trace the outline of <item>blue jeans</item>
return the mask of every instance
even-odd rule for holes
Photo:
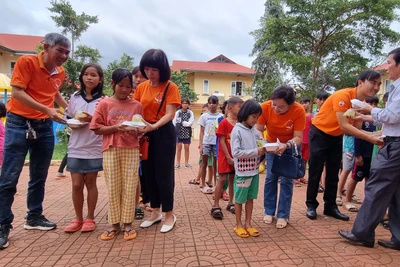
[[[28,212],[26,218],[28,219],[33,215],[41,215],[43,210],[42,204],[45,192],[45,183],[54,148],[54,136],[52,126],[52,121],[48,119],[43,121],[31,120],[22,117],[9,112],[7,116],[4,147],[2,172],[0,178],[0,225],[11,225],[14,218],[11,208],[14,198],[19,177],[22,170],[28,150],[30,154],[30,178],[28,186],[27,201]],[[26,140],[26,131],[28,128],[27,121],[30,122],[32,128],[36,131],[37,139],[31,140]]]
[[[274,216],[277,209],[277,218],[289,219],[292,200],[293,192],[293,179],[284,177],[280,177],[272,173],[271,171],[274,159],[277,155],[270,153],[266,153],[266,157],[267,171],[264,188],[264,211],[266,215]],[[278,186],[278,178],[280,178],[280,188],[279,201],[277,204]],[[291,149],[285,151],[284,154],[292,154]]]

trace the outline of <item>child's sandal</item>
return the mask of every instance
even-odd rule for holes
[[[227,210],[233,214],[235,214],[235,208],[233,203],[229,204],[228,204],[226,208]]]
[[[246,238],[249,237],[249,233],[247,232],[245,228],[241,227],[243,228],[236,228],[236,227],[233,229],[234,231],[238,236],[242,238]]]

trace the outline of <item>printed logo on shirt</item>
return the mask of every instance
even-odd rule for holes
[[[285,128],[289,130],[291,130],[293,128],[294,124],[295,123],[291,120],[287,121],[285,124]]]
[[[341,106],[341,107],[345,105],[344,101],[340,100],[342,101],[339,101],[339,106]]]
[[[59,78],[55,78],[54,80],[54,78],[50,78],[51,83],[52,82],[56,89],[59,89],[61,85],[62,84],[60,79]]]
[[[154,99],[155,101],[155,103],[161,104],[163,95],[163,92],[157,92]]]

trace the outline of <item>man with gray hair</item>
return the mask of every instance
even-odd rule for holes
[[[62,64],[67,61],[70,51],[70,41],[63,35],[56,33],[48,33],[43,42],[44,51],[36,55],[24,55],[17,60],[11,77],[12,97],[7,105],[7,114],[6,133],[3,157],[3,165],[0,180],[0,249],[8,247],[8,236],[14,216],[11,209],[19,177],[28,151],[30,152],[30,177],[27,195],[27,206],[28,210],[24,227],[26,229],[50,230],[56,228],[56,224],[46,219],[42,214],[43,208],[42,204],[45,192],[45,183],[54,148],[54,136],[52,126],[53,120],[62,123],[67,123],[61,116],[62,112],[54,107],[54,102],[65,109],[68,105],[59,91],[65,77],[65,72]]]

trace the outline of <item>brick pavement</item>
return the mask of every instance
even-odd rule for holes
[[[263,186],[260,186],[259,198],[254,202],[253,225],[261,231],[261,237],[243,239],[236,236],[232,229],[235,222],[234,215],[225,211],[223,221],[213,220],[209,212],[212,202],[212,195],[205,195],[200,192],[198,186],[188,184],[188,181],[196,176],[198,154],[196,141],[191,146],[191,162],[193,169],[176,170],[175,211],[178,219],[176,227],[170,233],[164,234],[159,232],[161,224],[145,229],[139,228],[140,221],[133,223],[138,232],[137,238],[130,241],[124,241],[121,233],[116,239],[109,241],[101,241],[99,237],[106,226],[107,198],[105,184],[102,177],[98,177],[99,197],[96,213],[97,229],[91,233],[81,233],[65,234],[62,229],[70,222],[74,215],[71,197],[71,184],[70,179],[55,180],[56,166],[50,167],[44,204],[46,216],[58,224],[58,229],[48,232],[36,230],[27,231],[23,229],[24,218],[26,211],[26,196],[28,167],[24,167],[13,208],[15,215],[14,228],[10,234],[10,245],[7,249],[0,251],[0,266],[113,266],[254,266],[400,266],[400,252],[385,249],[377,245],[373,249],[349,245],[336,234],[339,228],[350,229],[356,214],[340,209],[352,217],[349,223],[322,216],[322,208],[318,209],[318,220],[312,221],[305,217],[305,198],[306,186],[295,187],[290,222],[287,228],[278,230],[274,224],[268,226],[262,222],[263,214]],[[389,232],[380,226],[377,230],[377,239],[381,238],[386,239],[390,237]],[[362,185],[357,190],[358,195],[362,196]],[[261,175],[260,184],[264,183],[265,175]],[[221,200],[221,205],[224,209],[227,202]],[[322,194],[318,198],[322,203]]]

